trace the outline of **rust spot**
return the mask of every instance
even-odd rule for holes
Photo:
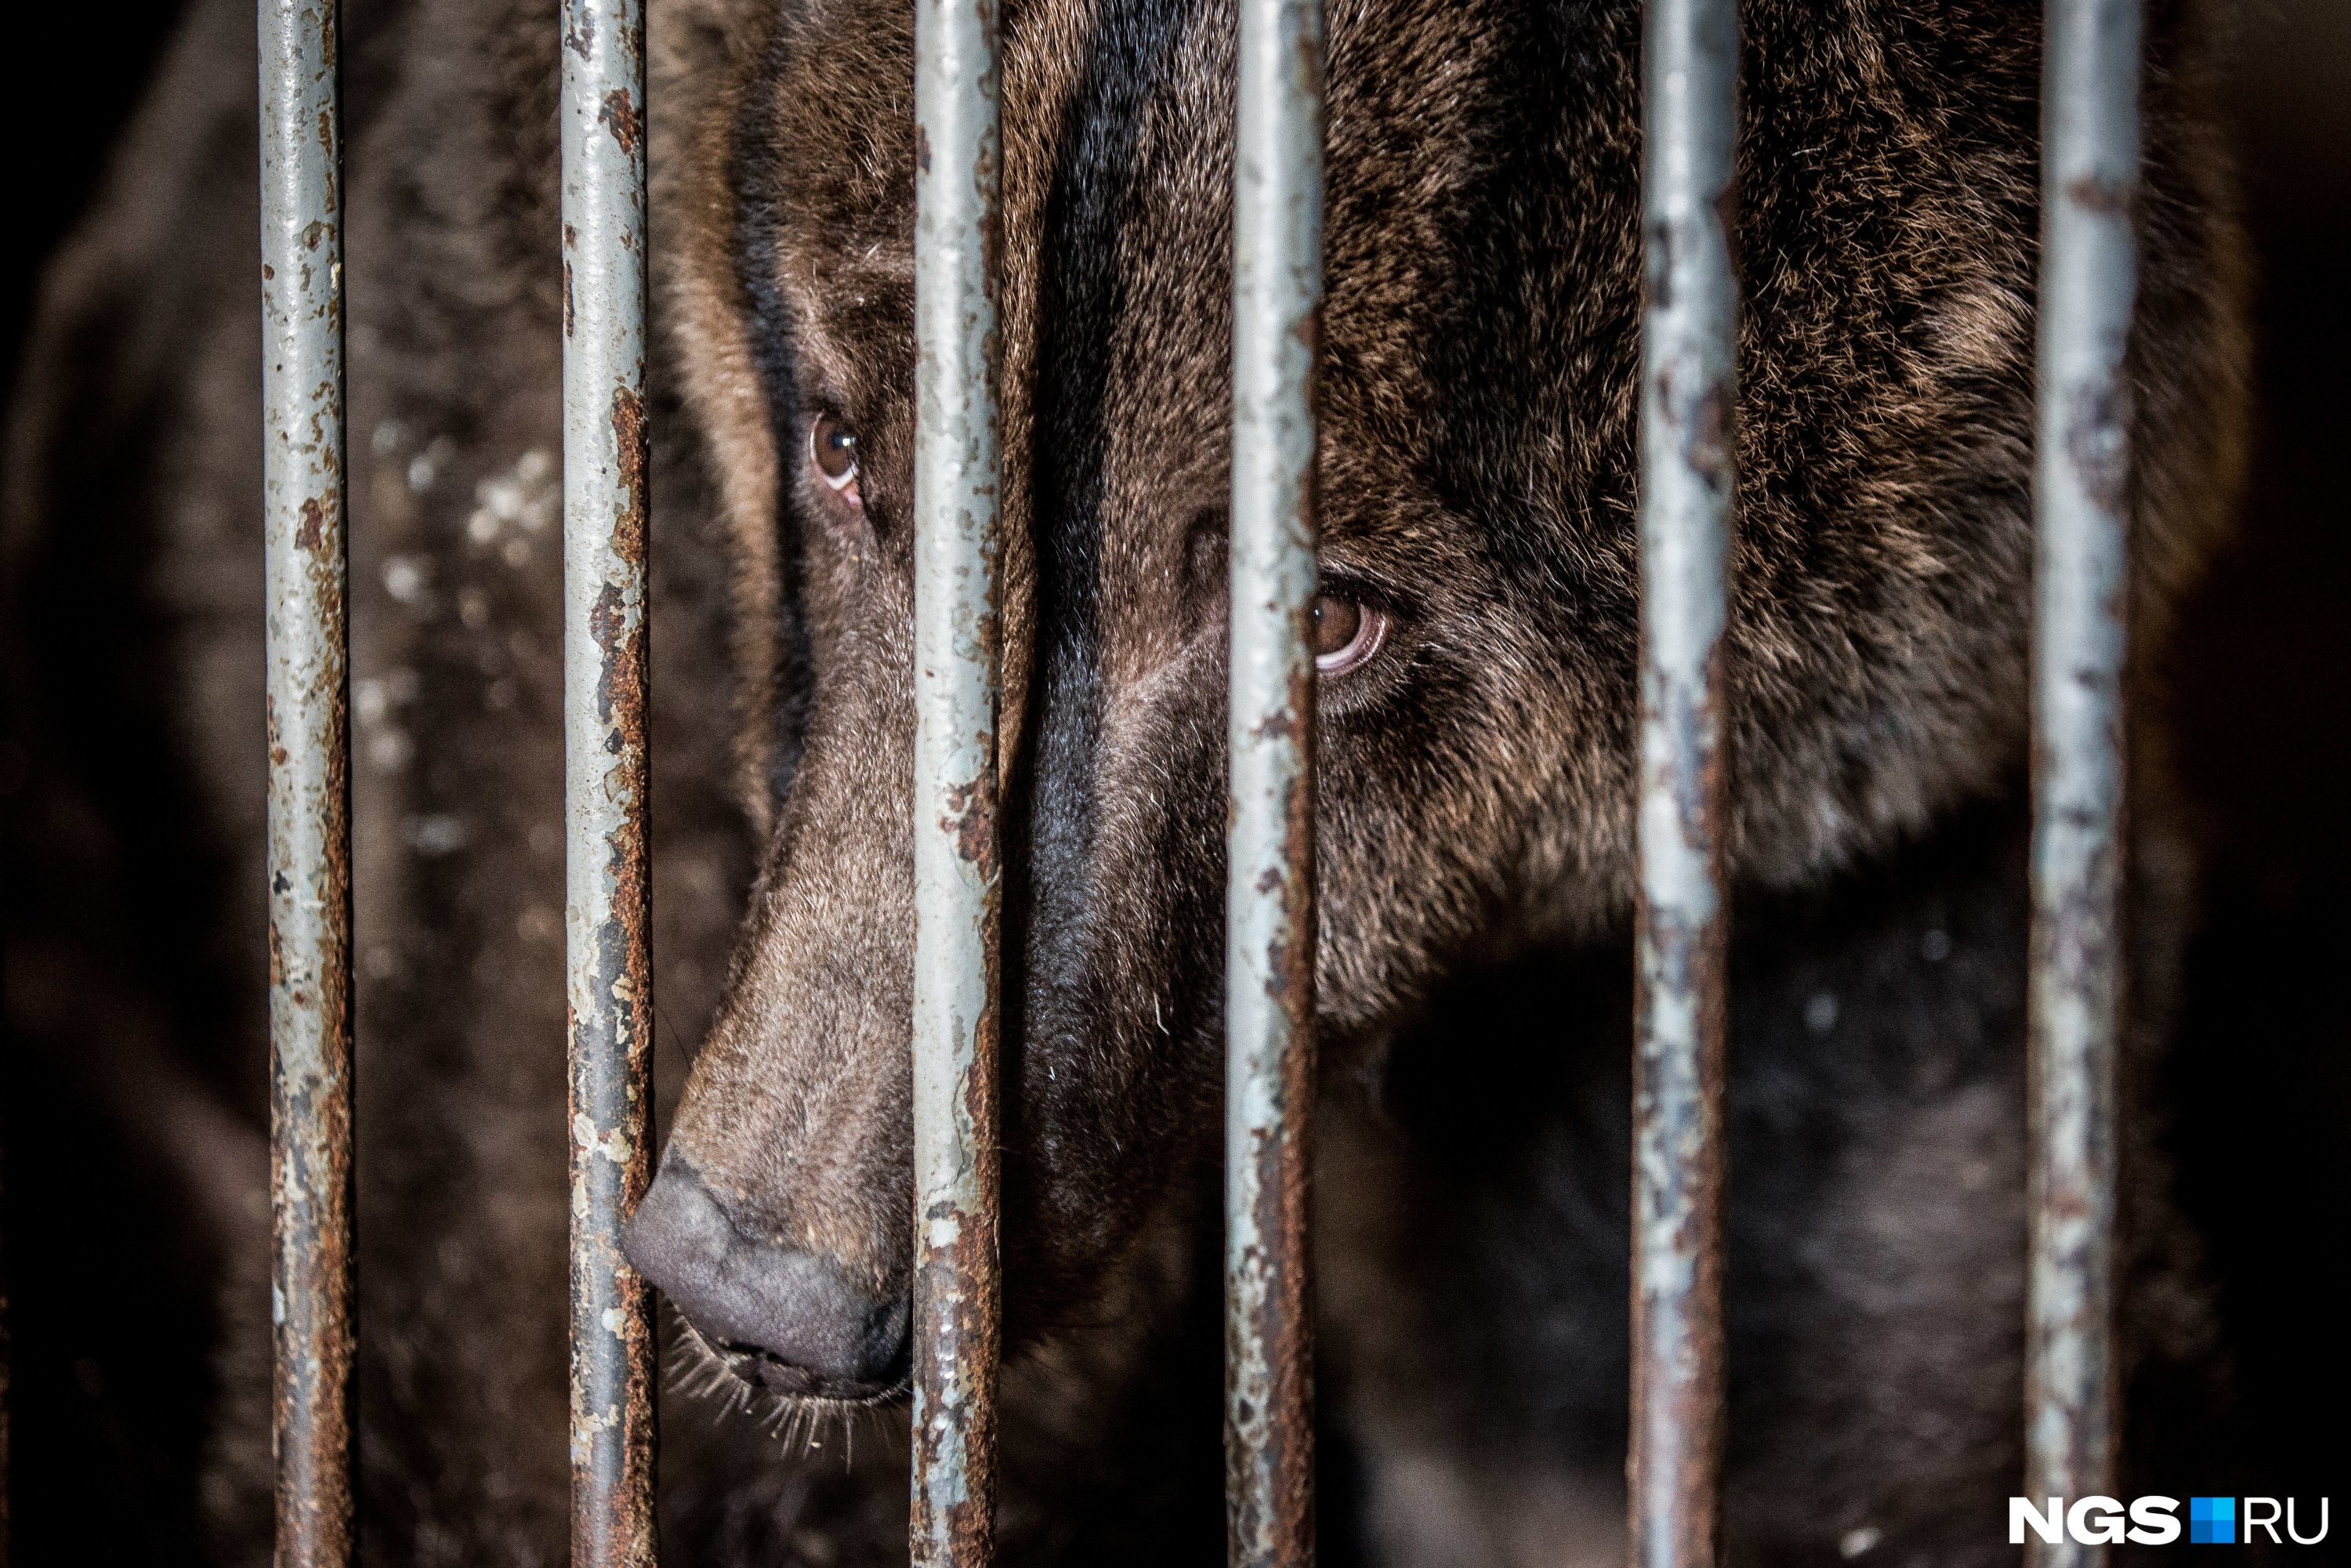
[[[1730,407],[1726,390],[1719,380],[1710,383],[1691,407],[1689,422],[1684,432],[1683,455],[1686,465],[1719,493],[1728,490],[1730,483]]]
[[[1322,96],[1324,63],[1322,40],[1319,33],[1301,35],[1295,45],[1297,90],[1318,98]]]
[[[2068,1186],[2062,1188],[2053,1187],[2044,1197],[2043,1207],[2047,1221],[2064,1221],[2080,1218],[2090,1215],[2093,1207],[2086,1194],[2075,1187]]]
[[[1741,274],[1743,256],[1740,241],[1737,182],[1734,175],[1718,193],[1712,205],[1721,235],[1730,275],[1735,281]]]
[[[950,789],[947,799],[951,815],[941,819],[940,829],[955,836],[959,858],[979,869],[983,878],[994,875],[994,833],[995,804],[991,768],[983,768],[983,777]]]
[[[626,736],[642,734],[641,716],[643,702],[643,622],[631,626],[625,592],[620,585],[607,581],[601,589],[589,614],[590,636],[602,653],[597,687],[599,719],[609,732],[607,749],[617,754],[628,744]]]
[[[2085,388],[2073,398],[2065,428],[2066,457],[2085,492],[2103,511],[2118,515],[2124,507],[2127,481],[2126,449],[2127,396],[2120,388],[2111,385]]]
[[[617,89],[605,95],[598,120],[608,128],[625,156],[634,159],[643,131],[642,113],[626,89]]]
[[[299,511],[302,520],[296,536],[297,546],[305,552],[315,553],[321,548],[326,522],[325,512],[317,497],[309,497],[302,502]]]
[[[2130,211],[2135,194],[2132,182],[2103,178],[2095,172],[2087,172],[2068,183],[2065,188],[2066,197],[2076,205],[2092,212],[2110,215],[2126,215]]]
[[[264,263],[262,269],[265,279],[274,279],[276,276],[274,269],[269,264]]]
[[[1264,716],[1250,733],[1261,739],[1294,740],[1302,733],[1297,711],[1293,706],[1287,706]]]
[[[563,329],[566,340],[573,339],[575,323],[573,273],[571,263],[567,257],[563,264]]]
[[[627,491],[627,508],[613,523],[612,548],[618,557],[633,567],[642,567],[645,558],[645,527],[649,498],[647,488],[648,459],[648,430],[642,395],[629,385],[616,387],[611,402],[611,417],[622,484]]]
[[[1657,373],[1657,402],[1665,411],[1665,418],[1681,431],[1681,463],[1718,494],[1730,488],[1730,397],[1720,381],[1709,381],[1706,391],[1687,404],[1681,402],[1681,389],[1674,382],[1674,366],[1668,364]]]
[[[1289,998],[1286,1004],[1294,1037],[1308,1037],[1313,1026],[1316,940],[1315,870],[1315,776],[1316,737],[1313,726],[1314,673],[1311,660],[1290,676],[1290,698],[1298,712],[1310,716],[1299,727],[1300,768],[1285,790],[1281,866],[1285,889],[1282,938],[1269,955],[1270,988]],[[1295,1111],[1303,1102],[1291,1102]]]

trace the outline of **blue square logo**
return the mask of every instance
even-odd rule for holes
[[[2195,1543],[2233,1544],[2237,1542],[2235,1499],[2231,1497],[2192,1497],[2189,1500],[2189,1542]]]

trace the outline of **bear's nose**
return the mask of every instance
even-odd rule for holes
[[[906,1372],[908,1309],[905,1298],[874,1301],[826,1259],[749,1234],[738,1226],[696,1170],[672,1152],[626,1228],[622,1245],[631,1261],[726,1358],[737,1375],[782,1394],[834,1397],[871,1396],[899,1385]]]

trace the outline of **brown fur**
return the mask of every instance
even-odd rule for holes
[[[1388,5],[1333,16],[1323,550],[1325,580],[1392,610],[1399,627],[1379,665],[1324,693],[1322,1018],[1339,1040],[1374,1035],[1463,954],[1602,931],[1627,904],[1635,577],[1630,521],[1635,289],[1634,13]],[[1024,1296],[1076,1300],[1144,1208],[1210,1125],[1221,674],[1217,555],[1224,472],[1230,18],[1217,10],[1046,5],[1007,13],[1007,787],[1015,804],[1011,905],[1023,927],[1008,1244]],[[1740,517],[1731,652],[1736,863],[1756,887],[1802,886],[1892,846],[2013,777],[2023,726],[2037,68],[2028,12],[1950,6],[1911,16],[1752,6],[1740,232],[1746,267]],[[862,433],[864,528],[798,527],[816,698],[729,995],[680,1115],[677,1147],[764,1228],[904,1290],[909,771],[910,35],[902,7],[840,4],[789,13],[765,44],[735,115],[732,201],[698,201],[686,257],[687,375],[733,492],[752,493],[816,408],[838,408]],[[2169,70],[2156,72],[2153,119],[2140,363],[2142,580],[2167,586],[2190,569],[2230,493],[2238,361],[2224,191]],[[765,427],[741,413],[766,344]]]

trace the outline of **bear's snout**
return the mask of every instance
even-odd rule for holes
[[[632,1264],[659,1289],[738,1376],[784,1396],[865,1399],[903,1386],[907,1374],[909,1303],[904,1295],[874,1301],[831,1260],[747,1232],[692,1166],[672,1152],[625,1228],[623,1248]]]

